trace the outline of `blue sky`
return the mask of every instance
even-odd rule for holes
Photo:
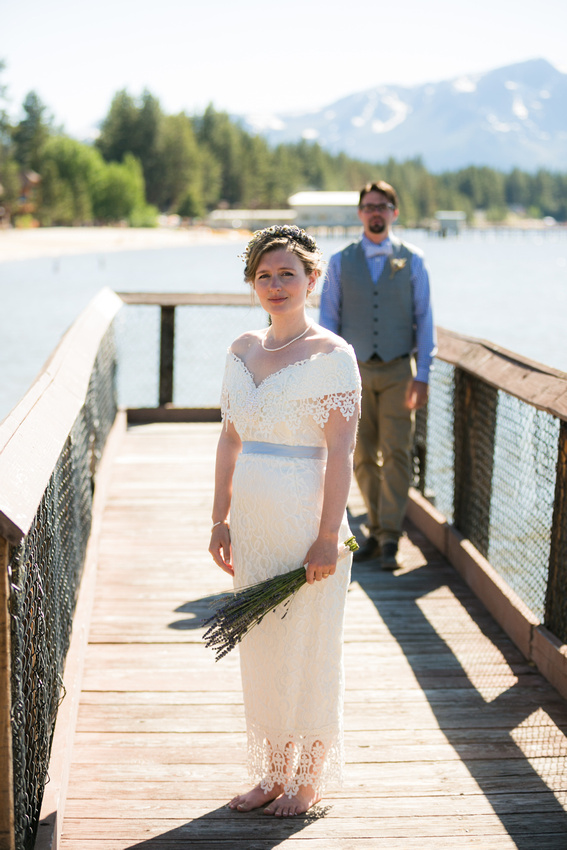
[[[366,0],[287,0],[277,3],[266,0],[165,0],[161,3],[144,0],[100,0],[96,3],[82,3],[78,0],[26,0],[25,4],[1,0],[0,58],[7,64],[1,79],[8,90],[8,111],[17,118],[25,93],[35,89],[68,133],[85,138],[105,115],[114,93],[124,87],[136,96],[146,87],[159,98],[166,112],[200,113],[210,101],[217,108],[236,113],[303,111],[328,105],[338,98],[385,83],[411,85],[476,73],[533,58],[544,58],[567,73],[565,37],[567,30],[567,0],[543,0],[528,4],[518,0],[404,0],[389,4]]]

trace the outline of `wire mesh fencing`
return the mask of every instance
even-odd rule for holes
[[[116,414],[115,371],[116,358],[113,332],[111,328],[103,338],[90,379],[86,400],[67,439],[45,491],[31,528],[19,546],[12,548],[8,568],[10,590],[9,607],[11,626],[12,704],[12,730],[15,836],[17,850],[28,850],[34,845],[44,788],[48,778],[48,768],[52,737],[59,704],[62,697],[62,676],[70,639],[74,612],[91,524],[92,499],[97,467],[107,437]]]
[[[479,378],[437,358],[432,374],[425,427],[420,428],[426,435],[422,476],[415,484],[457,530],[469,540],[539,619],[546,624],[546,598],[548,594],[550,551],[554,525],[559,439],[561,419],[490,385]],[[558,628],[557,618],[552,626],[558,638],[567,641],[567,613]]]
[[[172,404],[178,407],[193,408],[218,407],[227,351],[232,341],[246,331],[268,326],[268,316],[261,307],[253,305],[249,297],[243,296],[242,306],[222,305],[178,305],[175,309],[173,388]],[[158,406],[160,371],[160,307],[153,304],[129,304],[116,319],[118,358],[118,393],[120,405],[129,408],[150,408]],[[309,317],[316,319],[318,311],[309,308]]]

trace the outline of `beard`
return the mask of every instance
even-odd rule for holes
[[[374,234],[379,234],[383,233],[386,229],[386,224],[383,220],[369,224],[368,227],[369,231]]]

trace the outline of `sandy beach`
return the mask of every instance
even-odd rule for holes
[[[110,252],[167,248],[211,243],[221,241],[238,241],[246,238],[247,232],[236,230],[213,230],[207,227],[183,228],[160,227],[155,228],[101,227],[58,227],[54,228],[38,228],[25,230],[9,229],[0,229],[0,263],[44,257],[55,257],[73,254],[106,253]]]

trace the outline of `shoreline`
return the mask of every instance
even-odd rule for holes
[[[0,264],[17,261],[45,258],[55,258],[72,255],[150,250],[247,241],[252,234],[249,230],[228,228],[216,229],[203,225],[182,228],[163,226],[153,228],[135,228],[120,226],[99,226],[53,227],[24,229],[0,228]],[[517,223],[510,225],[499,225],[465,228],[463,232],[483,234],[490,232],[505,232],[514,231],[526,233],[532,231],[566,234],[567,226],[563,225],[534,227],[533,221],[522,226]]]
[[[215,230],[204,226],[182,229],[164,227],[150,228],[104,227],[61,227],[22,229],[0,229],[0,263],[31,259],[57,257],[76,254],[104,253],[124,251],[148,250],[246,240],[249,236],[248,231],[238,230]]]

